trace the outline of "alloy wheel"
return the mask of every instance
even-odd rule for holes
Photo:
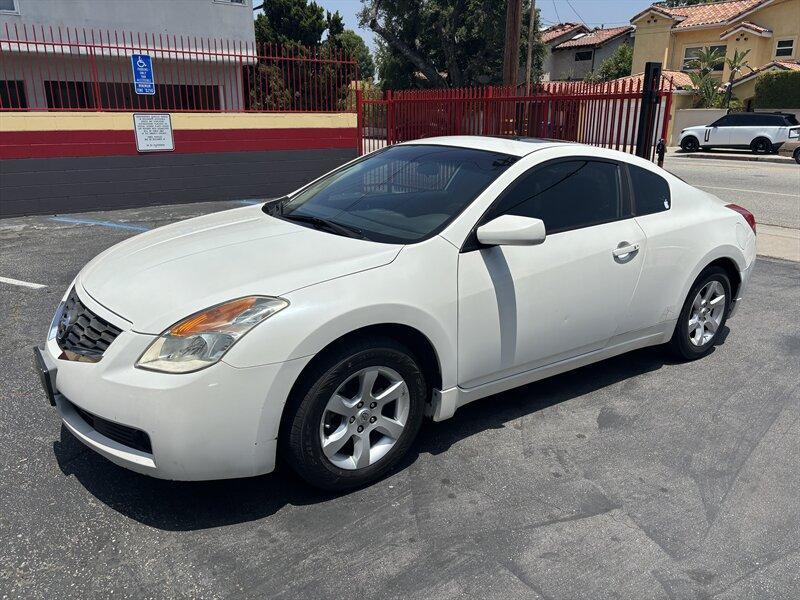
[[[722,322],[725,313],[727,302],[724,287],[718,280],[712,280],[707,283],[697,294],[693,301],[688,323],[688,330],[689,340],[695,347],[701,347],[709,343],[714,337]]]
[[[403,378],[397,371],[385,366],[370,366],[349,376],[337,389],[327,403],[322,416],[319,433],[323,453],[330,462],[341,469],[353,470],[365,468],[381,460],[399,440],[407,424],[410,407],[410,399],[408,386]]]

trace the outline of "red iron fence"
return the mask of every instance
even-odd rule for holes
[[[385,92],[382,98],[365,98],[362,92],[358,93],[358,112],[359,152],[364,154],[394,143],[441,135],[480,135],[533,137],[572,141],[635,153],[637,133],[644,91],[642,78],[633,77],[612,82],[595,84],[580,82],[546,82],[529,91],[521,87],[492,87]],[[673,82],[663,78],[655,96],[657,101],[650,126],[656,140],[667,137]],[[651,160],[655,155],[655,141],[651,150]]]
[[[62,28],[23,25],[8,27],[0,31],[0,110],[230,112],[335,112],[355,109],[355,91],[359,77],[357,61],[338,48],[281,47],[274,45],[172,34],[137,33],[113,30]],[[156,93],[140,96],[134,92],[131,54],[146,54],[152,57]]]

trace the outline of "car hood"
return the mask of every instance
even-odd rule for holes
[[[376,243],[332,234],[271,217],[263,213],[259,205],[207,215],[180,222],[138,235],[108,249],[85,266],[77,280],[78,285],[97,302],[131,323],[133,330],[144,333],[158,334],[190,314],[225,301],[249,295],[280,295],[321,282],[390,263],[397,255],[402,246]]]

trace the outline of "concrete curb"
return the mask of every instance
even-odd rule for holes
[[[776,226],[759,224],[757,227],[757,254],[760,256],[782,259],[795,262],[800,262],[800,230]]]
[[[770,156],[727,154],[707,153],[699,152],[697,153],[669,153],[666,158],[682,158],[687,159],[691,158],[698,159],[711,159],[737,161],[759,162],[763,162],[781,164],[796,164],[794,160],[790,157],[776,156]]]

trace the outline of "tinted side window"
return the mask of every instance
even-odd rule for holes
[[[644,215],[668,210],[671,204],[670,188],[668,182],[660,176],[650,171],[634,165],[628,165],[634,196],[635,214]]]
[[[730,115],[726,115],[711,124],[712,127],[731,126],[732,124]]]
[[[494,215],[509,214],[537,218],[544,222],[548,234],[593,225],[618,219],[621,215],[621,201],[619,168],[616,164],[596,161],[577,160],[548,164],[522,177],[502,200]]]

